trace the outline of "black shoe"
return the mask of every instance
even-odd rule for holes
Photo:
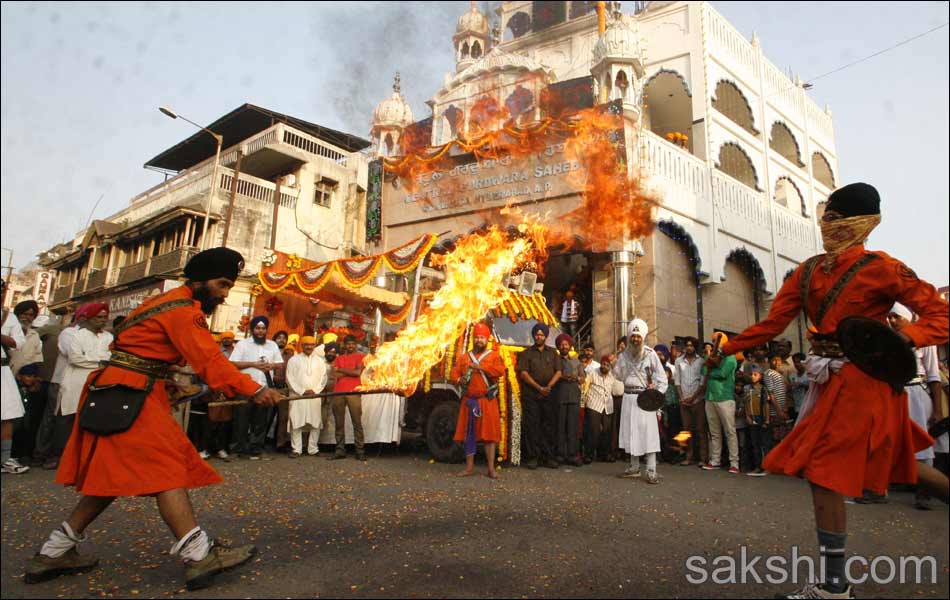
[[[336,453],[327,458],[327,460],[333,461],[331,460],[339,460],[344,459],[346,458],[346,454]]]
[[[552,459],[548,459],[544,462],[543,466],[547,468],[554,469],[558,469],[559,467],[558,462]]]

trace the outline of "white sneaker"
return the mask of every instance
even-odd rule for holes
[[[635,469],[632,467],[628,467],[621,476],[621,478],[640,478],[642,475],[640,469]]]
[[[0,469],[3,473],[20,474],[27,472],[30,468],[27,466],[22,465],[14,458],[9,458],[0,465]]]
[[[217,458],[224,460],[228,460],[229,456],[228,452],[224,450],[219,450],[216,454]]]
[[[210,458],[210,454],[205,450],[199,451],[199,455],[202,459],[207,460]]]
[[[816,584],[808,584],[802,589],[787,595],[778,595],[777,598],[798,599],[851,599],[855,598],[852,587],[849,585],[843,593],[833,593]]]

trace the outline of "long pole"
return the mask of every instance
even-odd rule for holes
[[[223,136],[212,133],[216,139],[217,145],[212,174],[212,179],[209,187],[208,202],[202,230],[202,240],[201,249],[204,250],[210,247],[207,238],[207,233],[214,196],[217,186],[218,169],[219,161],[223,140]]]

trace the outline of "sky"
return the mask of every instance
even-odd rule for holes
[[[2,2],[0,100],[2,263],[6,266],[12,248],[14,267],[22,267],[44,250],[73,237],[92,218],[103,218],[123,208],[133,196],[162,181],[162,175],[142,168],[147,160],[194,133],[189,124],[162,116],[156,108],[162,104],[203,125],[248,102],[367,138],[374,105],[391,93],[393,72],[401,71],[403,90],[417,120],[430,115],[425,103],[440,86],[445,73],[454,69],[451,35],[469,2],[169,3],[64,3]],[[921,277],[939,285],[948,284],[948,118],[950,37],[946,26],[924,37],[814,82],[810,97],[833,110],[841,182],[867,181],[881,191],[883,221],[868,243],[908,263]],[[712,2],[713,6],[747,36],[757,31],[766,56],[780,68],[809,80],[948,22],[950,13],[947,2]]]

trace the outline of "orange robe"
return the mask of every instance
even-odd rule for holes
[[[464,403],[467,398],[477,398],[482,417],[476,419],[475,428],[476,441],[496,443],[501,439],[499,405],[500,399],[489,400],[486,396],[487,388],[483,379],[476,369],[472,374],[467,389],[463,390],[454,441],[464,442],[468,425],[469,411]],[[497,350],[493,349],[490,354],[482,359],[480,363],[490,382],[494,382],[499,377],[504,376],[505,368],[502,358]],[[458,385],[472,362],[467,352],[456,363],[450,376],[452,381]]]
[[[158,379],[146,399],[139,417],[127,431],[99,437],[81,429],[77,417],[71,436],[62,456],[56,479],[58,483],[75,486],[81,494],[95,496],[133,496],[152,495],[171,489],[197,487],[221,482],[222,478],[198,454],[179,424],[173,418],[163,380]],[[120,333],[113,347],[145,358],[180,364],[186,361],[209,386],[229,396],[254,394],[260,388],[251,378],[241,372],[225,357],[211,335],[197,300],[192,305],[175,308],[155,316]],[[121,384],[144,390],[149,378],[143,374],[112,366],[92,372],[88,381],[100,374],[98,385]],[[190,288],[184,286],[146,300],[131,316],[156,305],[175,300],[193,298]],[[88,396],[85,390],[80,400],[80,411]]]
[[[770,472],[803,477],[813,483],[848,496],[860,496],[864,488],[882,494],[890,483],[914,483],[918,477],[915,451],[931,446],[933,441],[927,433],[909,419],[906,392],[895,393],[888,384],[871,377],[849,362],[825,384],[813,409],[767,457],[763,466]],[[821,334],[833,333],[844,316],[859,315],[883,321],[896,300],[918,313],[919,320],[903,329],[917,347],[946,343],[948,339],[948,304],[941,299],[933,286],[921,280],[904,264],[882,252],[874,252],[878,257],[862,268],[842,291],[818,327]],[[801,264],[782,286],[765,320],[750,327],[725,345],[722,352],[730,354],[763,344],[782,333],[801,310],[800,284],[803,268]],[[834,284],[867,251],[861,245],[842,252],[830,274],[825,273],[820,265],[814,269],[804,309],[813,323],[822,299]]]

